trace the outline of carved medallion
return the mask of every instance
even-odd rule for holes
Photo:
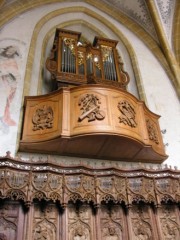
[[[150,140],[156,142],[154,143],[159,144],[158,136],[155,126],[152,121],[151,121],[148,119],[146,119],[147,130],[148,132],[149,138]]]
[[[49,106],[45,106],[45,105],[42,107],[37,109],[33,116],[32,120],[33,126],[33,131],[39,130],[42,129],[42,130],[52,128],[53,126],[53,118],[54,120],[53,112],[52,108]]]
[[[7,171],[7,175],[6,180],[10,187],[14,188],[18,189],[16,188],[21,188],[27,184],[28,182],[28,175],[27,173],[23,173],[12,171]]]
[[[101,103],[99,97],[93,94],[87,94],[82,97],[81,97],[79,101],[79,105],[81,106],[82,113],[80,117],[79,116],[79,121],[81,121],[85,119],[86,118],[88,118],[88,122],[96,120],[103,120],[105,117],[105,112],[101,110],[100,109],[100,105]]]
[[[121,114],[120,118],[119,116],[120,122],[120,123],[124,123],[125,125],[129,125],[130,127],[135,128],[137,125],[135,118],[136,113],[133,107],[128,101],[124,100],[125,101],[120,101],[118,104],[118,108]]]
[[[33,185],[34,185],[36,189],[41,190],[46,186],[48,178],[46,173],[35,173],[37,174],[33,174]]]

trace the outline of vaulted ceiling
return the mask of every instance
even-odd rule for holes
[[[74,1],[52,0],[33,0],[29,1],[23,0],[0,0],[0,26],[1,28],[15,17],[25,12],[46,4],[51,4],[59,2],[76,2],[77,6],[81,2],[87,3],[96,8],[104,12],[112,17],[117,21],[123,24],[137,35],[149,47],[151,47],[147,40],[146,36],[158,45],[168,64],[172,74],[172,81],[178,94],[180,95],[180,1],[178,0],[107,0],[95,0],[97,1],[90,0]]]

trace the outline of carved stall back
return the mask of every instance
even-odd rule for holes
[[[24,161],[20,159],[14,159],[8,155],[0,159],[0,239],[13,240],[37,240],[41,239],[58,240],[130,240],[138,239],[149,240],[180,240],[180,214],[179,210],[180,194],[180,171],[169,169],[143,169],[145,168],[123,170],[115,167],[107,168],[108,167],[97,168],[79,165],[69,166],[64,166],[60,164],[54,158],[44,159],[31,159]]]

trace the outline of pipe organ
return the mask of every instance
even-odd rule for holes
[[[145,104],[126,91],[126,87],[129,81],[128,75],[123,69],[119,61],[119,57],[116,47],[118,42],[114,40],[99,37],[95,37],[92,45],[81,37],[81,33],[57,28],[50,57],[46,61],[47,69],[51,72],[52,78],[55,82],[58,89],[47,95],[25,98],[25,113],[23,127],[22,138],[20,142],[20,151],[35,152],[41,153],[42,151],[47,153],[65,155],[86,157],[104,159],[111,159],[121,161],[152,162],[160,163],[168,157],[165,153],[158,120],[160,116],[149,111]]]
[[[72,85],[76,85],[92,83],[97,83],[110,84],[115,85],[121,88],[125,89],[129,81],[129,78],[127,73],[123,71],[122,66],[118,61],[118,53],[116,49],[117,41],[99,37],[95,37],[94,41],[92,45],[86,42],[81,42],[81,34],[77,32],[70,31],[61,29],[57,29],[56,31],[53,48],[52,49],[50,58],[47,59],[46,65],[48,70],[52,73],[52,77],[57,83],[58,88],[62,86]]]

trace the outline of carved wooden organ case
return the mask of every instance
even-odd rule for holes
[[[83,84],[94,83],[100,83],[114,85],[121,88],[125,89],[129,81],[129,77],[127,73],[123,70],[123,65],[117,53],[116,46],[118,42],[114,40],[103,38],[95,37],[94,41],[92,45],[82,38],[80,39],[81,33],[61,29],[57,29],[56,32],[53,47],[51,52],[51,56],[47,59],[46,64],[47,69],[51,72],[52,76],[52,80],[54,80],[59,89],[59,87],[71,85],[71,86],[75,86]]]
[[[129,81],[128,74],[124,71],[116,49],[117,41],[96,37],[92,45],[80,39],[80,33],[70,31],[57,28],[51,55],[46,62],[47,69],[51,72],[52,78],[57,90],[47,95],[28,97],[25,98],[25,105],[23,129],[20,144],[20,151],[46,153],[74,156],[87,157],[125,161],[149,162],[160,163],[168,157],[165,153],[158,121],[159,116],[149,111],[145,104],[126,91],[126,87]]]

